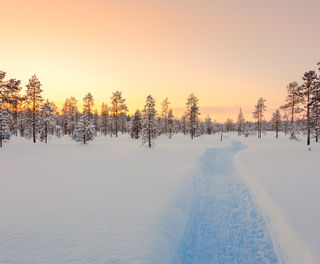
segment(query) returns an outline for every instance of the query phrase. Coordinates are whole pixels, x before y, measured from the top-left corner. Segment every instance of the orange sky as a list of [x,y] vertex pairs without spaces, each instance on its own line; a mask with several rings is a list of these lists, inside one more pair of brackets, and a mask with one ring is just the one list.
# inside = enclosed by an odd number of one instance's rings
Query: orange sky
[[316,63],[320,58],[319,49],[320,45],[319,20],[320,0],[271,0],[267,1],[247,0],[105,0],[12,0],[8,1],[0,0],[1,12],[1,31],[0,70],[6,71],[8,78],[12,77],[23,80],[24,85],[35,72],[43,84],[44,96],[54,101],[60,106],[66,97],[75,96],[81,104],[83,96],[90,91],[93,95],[98,106],[104,101],[109,103],[111,93],[119,88],[127,99],[130,112],[143,107],[146,96],[150,94],[157,99],[158,106],[166,96],[177,111],[185,106],[186,97],[192,92],[198,97],[204,114],[209,113],[215,120],[224,121],[228,117],[235,119],[240,107],[244,109],[245,117],[251,120],[251,112],[257,100],[261,96],[267,99],[267,106],[271,112],[283,102],[287,83],[294,80],[300,81],[302,75],[305,71],[316,68]]

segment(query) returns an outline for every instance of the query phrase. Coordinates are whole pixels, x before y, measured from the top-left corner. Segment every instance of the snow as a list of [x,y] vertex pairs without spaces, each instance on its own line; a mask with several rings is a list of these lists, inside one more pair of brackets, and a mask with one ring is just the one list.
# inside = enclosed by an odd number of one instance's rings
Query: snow
[[292,141],[282,135],[277,141],[272,134],[259,139],[253,138],[242,138],[242,140],[247,146],[247,148],[238,153],[235,159],[235,164],[250,188],[251,192],[255,195],[256,201],[259,205],[268,222],[273,233],[274,239],[278,241],[280,249],[286,257],[288,263],[320,263],[320,228],[319,224],[320,212],[320,175],[319,171],[320,145],[315,143],[311,144],[311,151],[308,151],[305,140],[299,141]]
[[99,137],[87,145],[77,144],[68,138],[54,139],[47,144],[35,144],[20,138],[14,138],[0,150],[0,263],[107,263],[118,264],[211,263],[233,263],[236,259],[240,263],[266,263],[320,263],[319,195],[320,183],[317,162],[320,156],[320,146],[313,145],[309,152],[304,142],[292,141],[281,136],[277,141],[273,136],[264,136],[260,139],[240,137],[233,135],[220,142],[220,135],[199,137],[192,140],[182,135],[176,135],[170,140],[164,137],[157,139],[155,148],[149,149],[141,146],[141,142],[122,135],[118,138]]
[[[206,146],[222,146],[216,138],[197,138],[192,143],[189,137],[177,136],[170,140],[163,138],[158,140],[155,148],[149,149],[141,146],[141,141],[134,141],[125,136],[119,138],[101,137],[87,145],[76,144],[68,138],[51,141],[47,144],[33,144],[16,137],[0,151],[0,156],[2,171],[0,177],[0,263],[149,263],[170,263],[183,232],[191,204],[193,180],[190,172],[197,162],[197,158],[205,151]],[[229,142],[222,142],[223,147]]]
[[231,146],[219,149],[215,148],[208,149],[201,158],[200,170],[196,179],[196,190],[197,196],[194,208],[191,212],[186,231],[176,255],[172,264],[207,263],[280,263],[275,251],[272,240],[263,217],[255,205],[247,187],[233,169],[232,163],[235,153],[244,147],[240,142],[233,142]]

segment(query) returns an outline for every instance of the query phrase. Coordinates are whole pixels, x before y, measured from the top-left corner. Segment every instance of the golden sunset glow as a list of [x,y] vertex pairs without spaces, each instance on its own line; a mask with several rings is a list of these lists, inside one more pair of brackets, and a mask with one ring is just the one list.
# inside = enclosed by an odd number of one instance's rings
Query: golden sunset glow
[[0,70],[7,72],[7,77],[21,79],[24,86],[32,75],[36,74],[43,85],[44,96],[52,100],[60,107],[67,97],[75,96],[81,106],[82,99],[89,91],[93,94],[98,111],[102,102],[110,103],[110,95],[116,90],[121,90],[127,102],[130,113],[142,108],[148,93],[156,98],[158,107],[163,99],[168,97],[176,115],[181,115],[187,96],[192,92],[198,97],[203,115],[210,114],[213,119],[224,122],[228,116],[235,120],[240,107],[244,109],[245,119],[252,119],[251,111],[260,95],[266,99],[269,113],[282,104],[286,93],[286,85],[291,81],[302,81],[296,77],[302,76],[305,70],[314,69],[320,56],[319,51],[320,44],[319,21],[320,2],[315,0],[269,1],[246,0],[218,1],[202,0],[198,1],[184,0],[123,0],[59,0],[55,1],[43,0],[1,1],[1,59]]

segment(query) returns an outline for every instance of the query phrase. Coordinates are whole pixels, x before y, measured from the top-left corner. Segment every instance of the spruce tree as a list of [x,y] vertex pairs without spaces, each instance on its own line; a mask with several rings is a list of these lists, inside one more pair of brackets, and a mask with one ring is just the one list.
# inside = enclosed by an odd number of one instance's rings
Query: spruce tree
[[96,136],[97,135],[94,125],[87,112],[82,112],[84,113],[80,115],[77,125],[72,135],[72,139],[77,142],[85,144],[87,144],[88,141],[93,140]]
[[302,112],[302,108],[301,110],[300,105],[302,103],[303,99],[299,91],[299,86],[297,82],[292,82],[288,84],[287,89],[287,96],[285,100],[285,104],[280,107],[280,108],[284,110],[288,110],[290,113],[290,138],[295,140],[296,136],[295,119],[295,114],[298,114]]
[[213,123],[210,116],[208,114],[207,117],[206,117],[204,122],[205,126],[205,132],[206,134],[211,135],[213,132]]
[[10,119],[10,112],[8,106],[9,105],[5,102],[8,100],[6,90],[7,88],[3,80],[5,77],[6,73],[2,71],[0,71],[0,146],[1,148],[3,144],[3,140],[8,139],[10,136],[10,131],[9,127]]
[[111,97],[111,108],[110,110],[114,120],[114,126],[116,138],[118,136],[119,124],[119,117],[121,114],[125,114],[128,110],[126,103],[124,98],[122,98],[122,92],[118,91],[117,91],[113,93]]
[[162,108],[161,115],[162,121],[161,128],[160,132],[166,134],[168,133],[168,121],[169,105],[168,98],[166,98],[161,104]]
[[264,115],[265,109],[266,111],[266,106],[265,104],[266,100],[261,97],[260,97],[255,107],[255,109],[253,113],[253,116],[256,120],[257,118],[257,126],[258,134],[258,138],[261,138],[262,130],[262,123]]
[[198,127],[199,117],[200,113],[198,105],[198,98],[193,95],[195,94],[191,93],[187,99],[187,104],[186,102],[187,107],[186,112],[186,118],[188,122],[188,129],[190,133],[192,140],[196,135],[196,134]]
[[27,86],[26,95],[26,100],[28,107],[28,109],[31,113],[31,124],[32,132],[33,142],[36,143],[36,135],[39,124],[39,111],[42,104],[43,100],[41,93],[42,93],[41,84],[36,75],[33,75],[31,79],[29,79],[29,82]]
[[157,112],[155,109],[155,101],[151,95],[149,95],[146,100],[146,104],[143,111],[142,133],[141,135],[142,141],[143,146],[147,143],[149,148],[151,148],[154,144],[154,139],[156,138],[157,134],[157,121],[156,116]]
[[171,139],[172,135],[175,131],[174,126],[174,117],[172,109],[170,108],[168,112],[167,121],[167,128],[169,136],[170,140]]
[[93,110],[95,103],[94,105],[94,101],[93,97],[90,92],[83,98],[83,112],[85,112],[90,120],[93,118],[94,108]]
[[276,132],[276,138],[278,138],[278,133],[280,128],[281,122],[281,115],[279,109],[278,109],[273,113],[271,123],[272,121],[272,125]]
[[101,129],[102,133],[106,136],[108,130],[109,118],[109,109],[107,104],[106,103],[102,103],[101,108]]
[[47,100],[43,105],[41,108],[40,113],[40,140],[45,142],[46,144],[48,140],[48,135],[49,131],[53,131],[55,126],[56,126],[56,117],[54,113],[54,110],[51,103]]
[[131,131],[130,136],[135,139],[139,139],[142,129],[142,118],[141,114],[139,110],[136,110],[136,111],[131,121]]
[[316,85],[317,76],[315,72],[316,71],[309,71],[304,74],[303,79],[304,82],[302,86],[299,87],[299,95],[303,98],[306,105],[306,115],[307,141],[307,145],[310,145],[311,125],[311,113],[310,111],[312,103],[312,99],[313,95]]

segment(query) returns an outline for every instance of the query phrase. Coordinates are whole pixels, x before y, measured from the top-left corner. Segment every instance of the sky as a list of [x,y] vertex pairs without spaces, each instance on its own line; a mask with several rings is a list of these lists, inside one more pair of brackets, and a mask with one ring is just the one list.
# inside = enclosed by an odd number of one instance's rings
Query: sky
[[228,117],[236,119],[240,106],[243,110],[246,119],[252,119],[252,111],[259,97],[265,98],[268,109],[267,116],[283,103],[286,92],[286,86],[291,80],[301,82],[301,77],[305,71],[316,69],[316,65],[320,58],[320,26],[319,19],[320,1],[314,0],[134,0],[0,0],[1,12],[0,21],[1,29],[0,70],[7,72],[7,77],[20,79],[25,86],[32,75],[36,74],[43,85],[44,97],[53,100],[60,108],[67,97],[75,96],[82,106],[82,99],[89,91],[94,96],[96,105],[99,110],[102,102],[110,103],[110,95],[117,90],[121,90],[126,99],[130,113],[143,108],[146,98],[150,94],[155,98],[159,110],[161,101],[167,97],[177,117],[181,115],[185,106],[187,96],[192,92],[198,97],[203,116],[209,114],[214,120],[225,121]]

